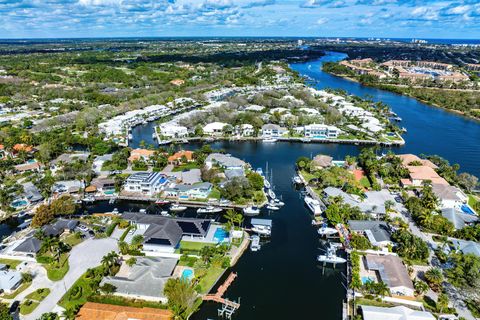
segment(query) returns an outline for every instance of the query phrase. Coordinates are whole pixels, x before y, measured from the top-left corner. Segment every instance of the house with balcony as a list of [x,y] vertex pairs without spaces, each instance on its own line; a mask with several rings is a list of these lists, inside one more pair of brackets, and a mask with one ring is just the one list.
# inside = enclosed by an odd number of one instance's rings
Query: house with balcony
[[341,131],[337,128],[338,127],[321,124],[312,124],[304,126],[304,135],[306,138],[317,139],[333,139],[337,138]]
[[163,174],[159,172],[137,172],[128,177],[125,182],[124,187],[124,191],[135,193],[140,193],[148,196],[152,196],[161,192],[165,189],[169,182],[168,178]]
[[275,138],[276,137],[280,137],[286,133],[287,133],[288,130],[285,128],[275,124],[266,124],[264,125],[263,125],[261,130],[262,136],[263,137],[267,138],[271,137]]

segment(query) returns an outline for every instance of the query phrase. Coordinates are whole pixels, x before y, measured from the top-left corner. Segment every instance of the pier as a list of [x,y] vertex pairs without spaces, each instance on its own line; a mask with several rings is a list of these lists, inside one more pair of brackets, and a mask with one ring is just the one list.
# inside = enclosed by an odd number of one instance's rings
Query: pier
[[234,312],[240,307],[240,303],[223,298],[223,296],[229,287],[237,277],[237,273],[231,273],[227,278],[223,284],[218,288],[216,294],[208,294],[203,296],[202,299],[204,301],[212,301],[217,302],[222,304],[222,307],[218,311],[218,316],[225,316],[230,319]]

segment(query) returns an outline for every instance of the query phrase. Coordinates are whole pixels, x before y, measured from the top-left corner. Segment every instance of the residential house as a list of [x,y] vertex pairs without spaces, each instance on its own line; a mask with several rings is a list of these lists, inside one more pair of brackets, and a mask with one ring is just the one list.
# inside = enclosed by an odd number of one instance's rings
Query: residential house
[[126,267],[127,270],[122,270],[115,276],[107,276],[101,281],[101,285],[108,284],[115,286],[115,295],[123,296],[128,298],[152,301],[159,301],[165,303],[169,301],[163,293],[164,286],[168,279],[170,279],[178,261],[176,258],[154,257],[138,257],[136,263],[131,267]]
[[312,160],[312,164],[315,168],[320,169],[324,169],[328,167],[332,166],[332,164],[333,158],[329,156],[318,154],[320,155],[316,155]]
[[453,224],[455,229],[458,230],[463,228],[466,226],[471,225],[477,222],[479,219],[477,215],[469,214],[464,212],[460,209],[457,207],[446,207],[448,208],[443,208],[441,211],[442,216],[448,219]]
[[68,219],[64,219],[60,218],[54,223],[43,226],[42,229],[41,229],[45,236],[50,237],[58,237],[65,233],[72,233],[78,225],[80,221]]
[[163,136],[170,138],[180,138],[184,137],[188,135],[188,130],[186,127],[171,123],[166,123],[161,125],[158,129],[160,135]]
[[16,144],[12,147],[12,151],[11,154],[13,157],[17,156],[20,152],[24,152],[28,154],[29,155],[31,155],[37,151],[34,147],[26,144]]
[[214,123],[210,123],[204,126],[203,129],[204,134],[209,135],[222,135],[224,132],[224,127],[228,125],[227,123],[219,122],[212,122]]
[[127,319],[144,320],[172,320],[172,313],[170,310],[164,309],[141,307],[143,308],[95,303],[91,302],[86,302],[80,309],[76,317],[77,320],[89,320],[93,319],[104,320],[123,320]]
[[150,157],[151,157],[154,155],[155,151],[146,149],[133,149],[131,152],[129,157],[128,160],[129,163],[133,163],[133,162],[138,160],[149,161]]
[[282,136],[283,134],[287,133],[287,129],[278,125],[274,124],[266,124],[262,126],[261,132],[263,137],[273,137],[273,138]]
[[413,310],[404,306],[386,307],[367,306],[361,305],[361,312],[364,320],[435,320],[436,318],[429,312],[425,311]]
[[370,197],[368,196],[362,200],[359,196],[349,194],[338,188],[328,187],[323,190],[323,197],[326,202],[328,202],[329,198],[336,197],[341,197],[344,203],[350,205],[350,206],[359,208],[363,213],[368,214],[373,217],[378,217],[386,214],[385,206],[384,205],[384,201],[379,201],[379,197],[378,197],[373,193]]
[[174,178],[177,183],[181,183],[187,185],[191,185],[202,182],[201,174],[201,170],[199,169],[190,169],[192,170],[182,171],[177,171],[165,172],[165,176],[166,175],[170,178]]
[[255,132],[254,127],[250,124],[243,124],[237,127],[237,133],[242,136],[245,137],[249,137],[254,136]]
[[53,171],[57,170],[61,168],[65,165],[80,161],[81,162],[86,162],[88,159],[90,155],[89,153],[65,153],[56,158],[55,160],[51,161],[51,167]]
[[10,270],[4,269],[5,270],[0,270],[0,291],[1,291],[5,293],[10,293],[14,291],[19,287],[22,282],[22,276],[20,272],[14,270]]
[[124,191],[130,192],[141,193],[145,195],[152,196],[155,194],[162,192],[169,182],[167,178],[163,173],[157,172],[136,172],[129,176],[126,180],[124,186]]
[[247,165],[244,161],[232,156],[227,154],[217,153],[213,153],[208,155],[205,161],[205,166],[209,169],[213,167],[215,165],[221,167],[225,169],[241,169],[245,167]]
[[461,252],[464,254],[472,254],[478,257],[480,257],[480,243],[477,242],[458,239],[451,239],[452,242],[455,249],[456,250]]
[[32,160],[30,160],[22,164],[15,165],[14,167],[14,171],[19,173],[30,172],[38,172],[40,171],[42,167],[40,163],[38,161]]
[[388,287],[392,295],[407,296],[414,296],[415,290],[412,281],[409,276],[408,272],[401,259],[395,255],[380,255],[368,254],[363,257],[365,269],[370,272],[374,272],[378,282],[384,282]]
[[390,228],[387,223],[383,221],[367,220],[348,220],[349,229],[353,232],[365,235],[373,246],[384,247],[392,245],[391,236],[391,232]]
[[56,181],[52,187],[52,192],[57,195],[66,194],[75,194],[80,192],[80,190],[84,189],[85,185],[83,181],[77,180],[70,180],[66,181]]
[[304,126],[304,136],[308,138],[317,139],[333,139],[337,138],[340,133],[340,129],[334,126],[332,126],[321,124],[312,124]]
[[194,239],[199,240],[205,239],[210,228],[212,220],[189,218],[173,218],[156,215],[150,215],[139,213],[123,213],[122,218],[129,221],[135,227],[138,234],[142,234],[144,239],[143,246],[143,251],[149,256],[167,253],[173,253],[178,247],[183,237],[187,238],[190,240]]
[[468,202],[468,197],[457,187],[446,184],[440,184],[434,183],[436,184],[432,184],[432,192],[436,195],[440,202],[440,208],[450,208],[459,207],[464,204]]
[[208,182],[198,183],[193,185],[179,184],[165,189],[164,194],[168,197],[183,199],[207,199],[213,188],[212,184]]
[[13,255],[33,256],[37,254],[41,247],[42,242],[36,238],[32,236],[33,237],[29,237],[24,240],[12,250]]
[[448,182],[443,178],[439,176],[434,169],[429,166],[405,166],[409,171],[409,179],[401,179],[401,184],[404,186],[422,186],[423,183],[428,181],[433,184],[437,184],[448,185]]
[[115,180],[111,178],[96,178],[91,181],[91,186],[95,187],[95,191],[105,194],[112,194],[115,190]]
[[193,160],[193,153],[194,152],[190,151],[181,150],[168,157],[168,163],[171,164],[178,165],[184,162],[192,162]]
[[413,154],[398,154],[400,155],[396,155],[401,159],[403,167],[411,166],[415,163],[417,163],[423,166],[427,166],[433,169],[437,169],[438,168],[434,163],[427,159],[422,159],[417,156]]
[[44,198],[41,194],[38,188],[31,182],[27,182],[22,184],[24,191],[24,196],[28,201],[30,204],[34,204],[39,202],[43,200]]

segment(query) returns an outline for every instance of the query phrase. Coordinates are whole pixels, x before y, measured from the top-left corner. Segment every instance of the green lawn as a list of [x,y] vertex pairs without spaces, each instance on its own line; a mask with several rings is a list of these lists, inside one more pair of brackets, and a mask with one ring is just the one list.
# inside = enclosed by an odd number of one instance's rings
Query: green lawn
[[316,178],[315,177],[313,174],[306,172],[308,171],[302,170],[300,171],[301,177],[302,175],[304,179],[308,182],[312,179]]
[[8,266],[10,269],[14,269],[22,262],[21,260],[5,259],[0,258],[0,264],[4,264]]
[[368,189],[369,187],[370,189],[371,185],[369,179],[366,177],[362,177],[360,180],[360,184],[364,187]]
[[216,282],[221,275],[225,270],[225,269],[217,267],[211,267],[213,266],[209,267],[206,274],[201,279],[198,284],[200,288],[201,288],[200,293],[207,293]]
[[46,298],[50,293],[50,289],[48,288],[40,288],[26,296],[26,299],[34,300],[39,302]]
[[374,299],[360,298],[356,298],[355,301],[356,305],[376,306],[379,307],[391,307],[395,306],[393,304],[381,301],[373,300]]
[[69,270],[68,255],[68,254],[64,253],[61,257],[59,262],[53,262],[49,264],[45,264],[43,265],[46,270],[47,270],[47,274],[48,278],[52,281],[58,281],[62,279],[68,271]]
[[208,246],[214,246],[214,244],[198,242],[181,241],[180,244],[180,249],[188,250],[193,251],[200,251],[203,247]]
[[[86,279],[84,274],[79,278],[67,292],[63,296],[58,303],[61,306],[66,309],[72,308],[78,305],[82,305],[87,302],[87,298],[94,293],[91,287],[90,282]],[[74,289],[78,287],[80,289]]]
[[62,241],[72,247],[82,242],[84,240],[80,237],[78,237],[74,234],[70,234]]
[[474,208],[475,204],[479,201],[480,201],[480,200],[473,195],[468,195],[468,203],[470,207]]
[[175,172],[183,171],[186,170],[197,169],[200,167],[194,162],[188,162],[190,163],[183,164],[179,166],[174,167],[172,171]]
[[29,300],[25,300],[20,306],[20,314],[25,315],[32,313],[39,304],[40,303],[35,301]]
[[208,198],[219,199],[221,198],[221,193],[217,188],[213,188],[208,197]]
[[3,295],[2,298],[7,299],[13,299],[19,294],[28,288],[31,284],[31,282],[24,282],[13,292],[12,293]]

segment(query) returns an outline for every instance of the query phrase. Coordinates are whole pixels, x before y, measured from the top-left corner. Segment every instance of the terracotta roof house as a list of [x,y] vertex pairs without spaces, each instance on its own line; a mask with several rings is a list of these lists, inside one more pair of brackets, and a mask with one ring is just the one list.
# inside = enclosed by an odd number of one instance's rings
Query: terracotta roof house
[[434,163],[427,159],[422,159],[417,156],[413,154],[398,154],[400,155],[396,155],[402,160],[402,165],[406,167],[411,165],[411,163],[416,162],[421,163],[421,165],[430,167],[430,168],[434,169],[438,168]]
[[129,162],[133,162],[133,161],[142,159],[145,160],[149,160],[150,157],[154,155],[155,152],[153,150],[143,149],[133,149],[130,154],[130,156],[128,159]]
[[41,165],[39,162],[35,161],[29,161],[22,164],[15,165],[14,168],[15,171],[20,173],[34,171],[40,171],[41,167]]
[[185,157],[188,162],[192,161],[193,159],[193,153],[192,151],[188,151],[182,150],[177,152],[171,156],[168,157],[168,162],[172,164],[177,164],[182,162],[183,157]]
[[99,320],[129,320],[133,319],[138,320],[172,320],[172,315],[171,311],[163,309],[145,308],[141,308],[121,306],[88,302],[82,306],[76,318],[78,320],[90,320],[94,319]]
[[180,79],[173,79],[175,80],[171,80],[170,83],[171,84],[175,85],[176,86],[180,86],[184,84],[185,82],[184,80]]
[[441,177],[436,173],[434,169],[428,166],[422,166],[409,166],[405,167],[409,170],[410,179],[408,181],[402,178],[402,184],[406,185],[421,186],[424,181],[429,181],[433,184],[437,184],[448,185],[448,183],[445,179]]
[[32,146],[24,144],[15,144],[12,149],[14,154],[16,154],[21,151],[24,151],[28,153],[32,153],[36,151],[35,150]]
[[314,157],[312,161],[313,165],[318,168],[326,168],[332,166],[332,162],[333,158],[329,156],[325,155],[318,155]]

